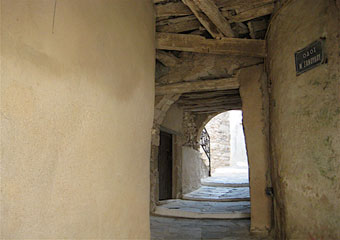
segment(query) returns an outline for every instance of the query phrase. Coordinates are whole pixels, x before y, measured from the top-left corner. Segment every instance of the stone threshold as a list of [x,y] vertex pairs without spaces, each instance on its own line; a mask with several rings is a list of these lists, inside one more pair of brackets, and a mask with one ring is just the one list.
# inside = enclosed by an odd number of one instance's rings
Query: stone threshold
[[212,213],[204,212],[206,213],[185,211],[177,209],[169,209],[164,207],[158,206],[157,205],[155,212],[152,214],[156,216],[173,217],[178,218],[199,219],[250,219],[250,213],[241,212],[237,212],[217,213]]
[[197,201],[201,201],[218,202],[231,202],[246,201],[250,201],[250,198],[202,198],[186,196],[184,195],[182,199],[184,200]]
[[224,183],[212,182],[208,182],[202,181],[201,184],[202,186],[219,187],[234,187],[232,188],[241,187],[249,187],[249,183]]

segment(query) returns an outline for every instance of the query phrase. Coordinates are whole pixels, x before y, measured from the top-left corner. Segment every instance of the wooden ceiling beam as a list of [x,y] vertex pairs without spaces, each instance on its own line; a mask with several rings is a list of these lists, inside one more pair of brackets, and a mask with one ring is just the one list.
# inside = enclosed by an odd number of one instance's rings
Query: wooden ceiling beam
[[155,7],[156,17],[160,18],[165,17],[178,16],[182,16],[191,15],[192,13],[190,9],[184,4],[181,2],[168,2],[170,3],[163,4],[159,4],[155,5]]
[[156,49],[184,51],[203,53],[221,54],[230,55],[242,56],[255,57],[259,57],[263,58],[266,57],[266,48],[264,40],[246,39],[231,38],[215,39],[207,39],[201,36],[186,34],[162,33],[157,32],[156,35]]
[[263,5],[275,2],[275,0],[214,0],[215,5],[220,8],[225,8],[226,10],[243,9],[249,9],[257,7]]
[[185,99],[180,98],[177,103],[180,105],[187,106],[203,105],[210,104],[215,104],[220,103],[240,101],[241,99],[240,95],[235,95],[233,96],[226,96],[213,98],[207,99],[194,99],[196,100],[190,99]]
[[202,110],[190,111],[192,110],[187,110],[187,112],[192,112],[196,114],[207,114],[216,113],[220,113],[232,110],[241,110],[242,108],[242,106],[240,105],[238,106],[230,106],[225,108],[219,109],[214,109]]
[[247,10],[236,15],[232,15],[228,12],[230,11],[222,11],[222,15],[228,19],[230,23],[231,22],[243,22],[256,18],[268,15],[273,13],[274,9],[274,4],[269,4],[265,5]]
[[158,86],[156,86],[156,95],[175,94],[179,94],[191,92],[212,91],[221,90],[234,89],[238,89],[239,87],[239,83],[237,78],[223,78],[225,79],[204,80],[188,82],[184,82],[164,85]]
[[229,23],[226,19],[221,13],[218,8],[212,0],[193,0],[196,5],[201,9],[214,25],[222,32],[225,37],[235,37],[235,35]]
[[193,15],[187,15],[189,16],[184,16],[180,17],[172,18],[169,19],[169,18],[162,20],[160,20],[156,22],[156,26],[160,26],[167,25],[176,24],[184,22],[193,20],[197,20],[197,18]]
[[160,50],[157,50],[156,53],[156,59],[162,63],[162,64],[166,66],[171,67],[175,66],[181,63],[181,60],[172,54],[172,53]]
[[224,101],[214,102],[199,103],[195,104],[180,104],[180,106],[186,109],[193,109],[197,108],[204,107],[227,106],[241,103],[241,98],[237,98],[239,99],[225,99]]
[[194,108],[190,108],[182,107],[183,110],[186,111],[198,112],[207,111],[226,110],[238,109],[242,107],[242,104],[240,103],[233,103],[235,104],[226,105],[216,106],[198,107]]
[[156,27],[156,31],[159,32],[178,33],[196,30],[200,28],[201,25],[197,19],[192,19],[194,20],[183,21],[171,24],[165,25],[157,25]]
[[223,37],[223,35],[211,21],[200,9],[195,3],[194,0],[182,0],[183,3],[189,8],[199,21],[209,33],[213,38],[219,38]]
[[197,99],[207,99],[215,97],[226,96],[235,95],[239,95],[239,90],[237,89],[234,89],[230,90],[224,90],[209,92],[190,93],[185,93],[181,95],[181,99],[185,100],[188,99],[194,100]]

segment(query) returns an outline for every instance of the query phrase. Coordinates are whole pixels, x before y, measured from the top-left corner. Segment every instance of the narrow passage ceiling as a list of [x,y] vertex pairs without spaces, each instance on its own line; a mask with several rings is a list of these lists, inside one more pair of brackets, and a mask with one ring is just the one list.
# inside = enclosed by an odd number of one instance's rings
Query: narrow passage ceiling
[[241,108],[241,99],[238,90],[239,86],[237,77],[240,69],[262,63],[266,55],[266,50],[264,38],[271,15],[275,7],[275,1],[271,0],[154,0],[156,13],[156,43],[157,49],[156,60],[156,95],[177,94],[182,94],[177,103],[185,110],[198,114],[207,113],[214,113]]

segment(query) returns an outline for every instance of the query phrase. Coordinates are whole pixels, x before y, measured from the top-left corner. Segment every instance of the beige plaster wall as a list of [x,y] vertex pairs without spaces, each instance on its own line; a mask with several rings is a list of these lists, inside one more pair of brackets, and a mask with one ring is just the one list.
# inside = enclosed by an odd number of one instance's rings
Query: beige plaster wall
[[183,111],[177,104],[173,104],[169,109],[166,114],[164,119],[161,125],[162,126],[178,133],[183,133]]
[[268,233],[271,227],[271,198],[265,194],[265,190],[268,185],[267,176],[269,167],[268,118],[268,104],[267,79],[263,64],[261,64],[246,68],[241,71],[239,76],[240,84],[240,92],[242,100],[243,122],[249,166],[249,170],[251,205],[251,232],[262,234]]
[[152,1],[146,0],[13,0],[1,0],[1,195],[1,239],[132,239],[149,239],[149,174],[150,134],[153,118],[154,90],[154,22]]
[[[339,33],[340,29],[339,12],[340,1],[330,0],[292,0],[282,7],[272,21],[268,37],[268,62],[271,84],[271,132],[273,171],[275,202],[275,216],[277,235],[277,239],[340,239],[340,125],[340,84]],[[294,57],[296,51],[303,48],[321,37],[325,37],[325,48],[328,58],[328,63],[296,76]]]
[[183,194],[193,191],[197,189],[201,186],[201,184],[200,180],[208,176],[208,170],[205,164],[201,158],[200,157],[200,153],[199,151],[187,146],[183,146],[182,149],[182,188]]

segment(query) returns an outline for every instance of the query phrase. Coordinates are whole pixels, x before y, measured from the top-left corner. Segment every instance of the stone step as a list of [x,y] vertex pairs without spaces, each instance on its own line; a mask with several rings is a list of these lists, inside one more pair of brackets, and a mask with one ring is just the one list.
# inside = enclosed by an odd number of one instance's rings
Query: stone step
[[250,219],[250,201],[234,202],[211,202],[195,201],[176,199],[169,200],[161,201],[159,206],[157,206],[154,215],[179,218],[204,219]]
[[242,201],[249,201],[250,199],[249,187],[239,187],[235,188],[231,187],[219,187],[203,186],[198,189],[192,192],[183,195],[183,199],[185,200],[200,201],[208,201],[221,202]]
[[249,187],[249,183],[227,183],[211,182],[201,181],[201,185],[203,186],[218,187],[230,187],[234,188],[241,187]]
[[233,202],[246,201],[250,201],[250,200],[249,196],[248,198],[207,198],[201,197],[203,198],[187,196],[183,196],[183,200],[199,201],[203,201],[220,202]]

